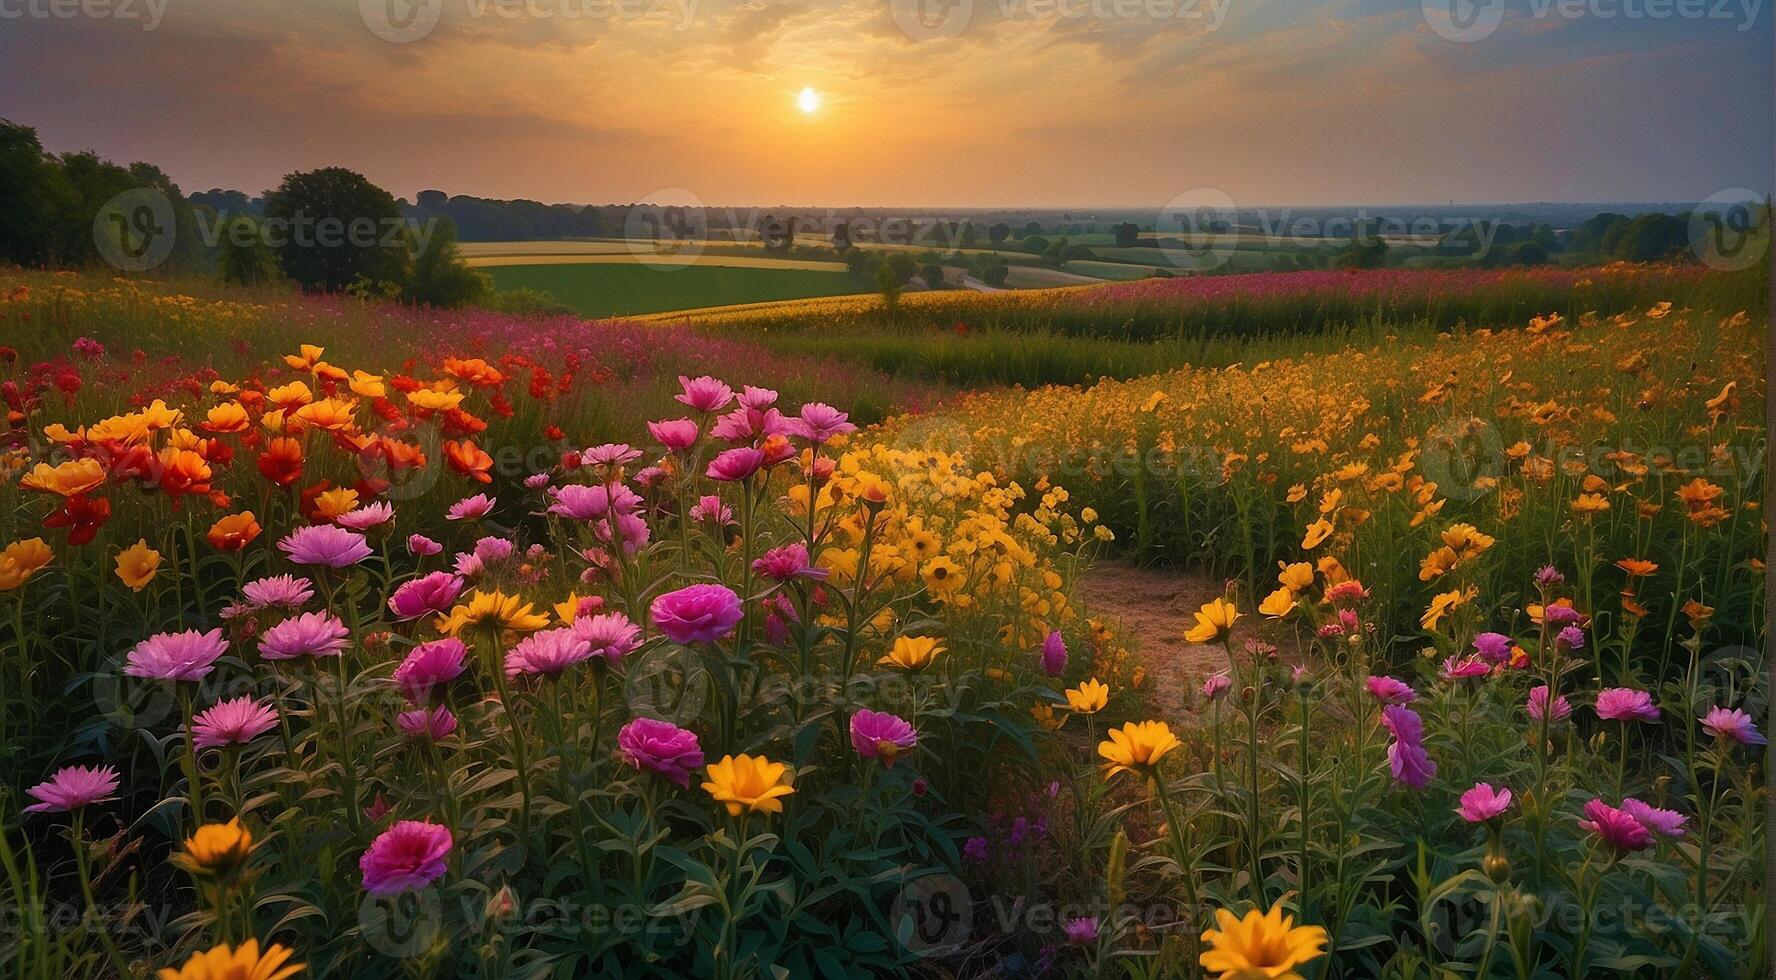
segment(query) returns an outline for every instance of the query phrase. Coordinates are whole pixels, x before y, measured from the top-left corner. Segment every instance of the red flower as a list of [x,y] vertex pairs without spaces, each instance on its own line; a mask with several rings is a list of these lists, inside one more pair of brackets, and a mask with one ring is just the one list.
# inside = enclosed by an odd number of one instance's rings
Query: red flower
[[267,480],[278,486],[289,486],[301,479],[303,472],[303,452],[301,444],[293,438],[279,437],[271,440],[267,450],[257,458],[258,469]]
[[491,477],[488,472],[492,465],[492,459],[488,454],[480,449],[470,440],[464,440],[444,442],[443,449],[448,463],[452,469],[461,474],[483,483],[491,483]]
[[77,494],[65,499],[62,507],[52,512],[43,519],[43,526],[50,528],[68,528],[68,543],[73,546],[83,545],[92,541],[111,515],[111,504],[107,498],[90,498],[84,494]]

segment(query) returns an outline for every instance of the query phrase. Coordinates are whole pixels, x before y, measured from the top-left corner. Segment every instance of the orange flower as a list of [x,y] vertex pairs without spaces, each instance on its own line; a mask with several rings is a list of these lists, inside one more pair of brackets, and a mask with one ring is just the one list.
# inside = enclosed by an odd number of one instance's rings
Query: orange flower
[[470,440],[455,440],[443,443],[443,451],[451,468],[461,474],[483,483],[491,483],[489,472],[493,462],[490,456],[479,448]]
[[504,375],[481,358],[473,358],[461,359],[453,357],[447,357],[444,362],[443,369],[445,373],[474,386],[487,387],[500,384],[504,381]]
[[1659,565],[1648,560],[1633,558],[1624,558],[1615,563],[1616,567],[1624,571],[1631,577],[1643,577],[1653,574],[1659,569]]
[[20,486],[25,489],[53,493],[66,498],[88,492],[103,483],[105,476],[104,466],[96,459],[85,458],[62,463],[55,466],[39,462],[21,481]]
[[227,515],[217,520],[206,533],[206,539],[213,548],[222,551],[241,551],[262,533],[262,528],[251,510],[237,514]]
[[259,455],[257,462],[261,474],[269,481],[278,486],[289,486],[300,480],[303,474],[303,450],[300,442],[291,437],[279,437],[271,439],[266,450]]
[[217,433],[238,433],[246,430],[250,424],[247,410],[238,402],[227,402],[213,407],[207,412],[206,419],[199,425],[206,431]]
[[182,494],[208,494],[210,490],[209,482],[212,476],[212,470],[207,460],[200,453],[168,446],[158,455],[158,487],[175,498]]

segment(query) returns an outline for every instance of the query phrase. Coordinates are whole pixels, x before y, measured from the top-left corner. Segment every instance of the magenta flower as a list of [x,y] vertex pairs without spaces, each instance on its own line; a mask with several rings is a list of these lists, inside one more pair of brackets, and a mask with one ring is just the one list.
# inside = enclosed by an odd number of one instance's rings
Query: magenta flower
[[497,498],[490,497],[484,493],[478,493],[455,502],[447,509],[446,518],[452,521],[467,521],[483,519],[490,514],[497,502]]
[[1468,823],[1482,823],[1501,816],[1511,805],[1513,798],[1511,790],[1504,788],[1495,789],[1490,783],[1478,783],[1460,796],[1460,804],[1456,811]]
[[693,521],[699,523],[711,523],[723,526],[735,524],[731,508],[724,504],[718,495],[703,495],[690,510],[690,516]]
[[[1525,709],[1530,718],[1538,722],[1543,719],[1544,712],[1548,710],[1549,688],[1545,685],[1539,685],[1532,689],[1526,702]],[[1571,704],[1565,696],[1561,695],[1554,699],[1551,715],[1549,721],[1554,724],[1567,720],[1571,712]]]
[[1535,574],[1534,580],[1540,587],[1552,587],[1564,583],[1564,576],[1558,569],[1551,565],[1546,565],[1539,568]]
[[388,601],[388,606],[398,621],[408,621],[427,615],[447,612],[466,586],[463,579],[449,572],[437,571],[404,583],[398,587]]
[[1416,698],[1416,692],[1405,682],[1390,676],[1369,676],[1366,682],[1367,689],[1374,698],[1385,705],[1402,705],[1408,703]]
[[1076,945],[1088,945],[1097,941],[1099,933],[1099,924],[1096,917],[1088,916],[1074,918],[1065,922],[1063,929],[1067,942]]
[[329,524],[300,527],[278,542],[278,546],[293,563],[301,565],[321,565],[333,568],[343,568],[358,563],[371,555],[372,551],[362,534]]
[[886,767],[891,768],[900,755],[914,748],[917,742],[917,733],[907,721],[893,714],[862,709],[852,716],[849,728],[851,741],[854,748],[863,758],[880,759]]
[[1702,720],[1702,727],[1710,735],[1719,739],[1730,739],[1742,745],[1766,746],[1767,740],[1758,730],[1753,719],[1743,710],[1714,706],[1709,709]]
[[1212,701],[1220,699],[1231,689],[1232,681],[1227,674],[1215,674],[1207,678],[1203,684],[1201,690],[1205,697]]
[[1660,713],[1647,692],[1629,688],[1612,688],[1598,692],[1595,704],[1595,710],[1599,718],[1606,720],[1655,722],[1659,719]]
[[434,707],[422,707],[398,713],[395,720],[398,728],[408,737],[416,739],[428,739],[435,742],[444,740],[458,729],[458,719],[446,706],[439,705]]
[[710,462],[706,470],[706,476],[711,479],[723,482],[736,482],[744,480],[753,475],[763,466],[765,459],[764,454],[761,450],[750,447],[738,447],[723,451]]
[[1575,625],[1582,619],[1581,613],[1571,606],[1564,603],[1550,603],[1544,609],[1543,618],[1545,623],[1552,627],[1558,627],[1563,628]]
[[1048,677],[1060,677],[1065,671],[1068,660],[1068,652],[1060,630],[1052,630],[1046,637],[1043,644],[1040,658],[1043,671]]
[[680,395],[675,396],[675,400],[699,412],[712,413],[726,408],[734,399],[734,393],[728,385],[708,376],[702,376],[693,380],[681,375],[678,380],[683,390]]
[[699,584],[661,595],[653,601],[650,611],[651,622],[667,637],[677,644],[711,643],[725,636],[737,626],[744,616],[740,598],[731,590],[718,584]]
[[386,502],[376,502],[371,504],[359,507],[335,518],[334,523],[351,530],[362,532],[394,520],[394,512],[392,506]]
[[774,405],[780,394],[775,390],[745,384],[738,398],[739,403],[745,408],[762,411]]
[[698,439],[699,433],[698,424],[687,418],[673,420],[649,421],[647,426],[652,437],[670,452],[682,452],[690,448]]
[[553,501],[547,509],[548,513],[574,520],[588,522],[601,519],[614,508],[618,514],[631,514],[638,510],[643,502],[639,496],[622,484],[606,485],[567,484],[550,491]]
[[790,420],[788,424],[790,432],[817,444],[826,442],[838,435],[856,431],[856,426],[848,421],[848,414],[824,403],[814,402],[803,405],[797,418]]
[[311,612],[286,619],[270,628],[260,637],[259,652],[267,660],[286,660],[306,656],[318,657],[339,654],[347,645],[349,631],[340,619],[327,612]]
[[1652,841],[1649,831],[1640,821],[1626,811],[1609,806],[1600,799],[1593,799],[1584,805],[1585,819],[1578,822],[1581,828],[1595,835],[1607,844],[1620,850],[1631,851],[1643,850],[1651,845]]
[[1630,797],[1623,800],[1620,809],[1639,822],[1652,834],[1667,837],[1678,837],[1683,835],[1687,817],[1679,812],[1654,807],[1638,799]]
[[447,684],[464,673],[468,650],[464,643],[455,637],[448,637],[415,646],[392,673],[392,680],[411,703],[422,704],[429,700],[434,689]]
[[386,896],[424,887],[443,875],[446,869],[446,860],[453,843],[449,829],[426,821],[403,820],[397,822],[377,837],[359,860],[365,890],[373,895]]
[[208,675],[214,668],[214,663],[229,649],[229,642],[223,638],[221,628],[216,628],[206,633],[190,630],[179,633],[160,633],[140,642],[128,654],[124,673],[132,677],[172,681],[197,681]]
[[27,793],[40,802],[23,807],[25,812],[71,811],[90,804],[114,800],[120,783],[120,775],[114,767],[69,766],[55,772],[50,780],[27,789]]
[[641,452],[625,444],[616,444],[612,443],[586,449],[581,456],[582,465],[594,467],[612,467],[621,466],[640,458]]
[[220,701],[195,716],[191,728],[194,746],[198,749],[244,744],[277,725],[277,715],[273,708],[246,695],[230,700]]
[[407,540],[408,551],[418,557],[429,557],[439,554],[443,549],[440,543],[422,534],[410,534]]
[[1579,627],[1575,625],[1562,628],[1556,636],[1556,641],[1559,648],[1568,651],[1577,651],[1584,647],[1586,637],[1584,631]]
[[1510,658],[1513,641],[1508,635],[1493,632],[1486,632],[1478,635],[1474,641],[1476,652],[1488,662],[1495,665],[1507,662]]
[[1428,755],[1423,746],[1422,718],[1410,709],[1398,704],[1388,704],[1383,707],[1381,722],[1395,738],[1387,753],[1395,781],[1412,789],[1423,789],[1437,772],[1437,765]]
[[1443,662],[1440,673],[1444,679],[1453,681],[1486,677],[1491,673],[1491,666],[1483,656],[1472,655],[1461,659],[1451,656]]
[[242,591],[249,604],[256,609],[278,608],[299,609],[314,597],[309,579],[286,574],[258,579],[243,586]]
[[755,442],[768,436],[785,432],[788,428],[788,423],[776,408],[756,409],[743,406],[720,417],[710,431],[718,439],[732,443]]
[[534,490],[544,488],[548,486],[551,480],[550,476],[547,472],[532,473],[524,479],[523,484],[526,488]]
[[590,643],[583,639],[571,628],[557,628],[531,634],[506,653],[504,669],[508,678],[523,674],[544,676],[552,680],[557,678],[570,667],[591,657]]
[[580,639],[589,645],[589,656],[603,659],[612,664],[616,663],[640,646],[641,628],[619,612],[587,616],[577,616],[570,629]]
[[780,546],[766,552],[752,563],[754,573],[777,582],[786,582],[796,578],[823,580],[828,576],[828,570],[815,566],[811,561],[806,546],[799,542]]
[[644,768],[664,775],[683,787],[688,787],[690,773],[703,765],[704,759],[697,736],[692,732],[665,721],[639,717],[626,724],[619,732],[617,742],[622,756],[639,771]]

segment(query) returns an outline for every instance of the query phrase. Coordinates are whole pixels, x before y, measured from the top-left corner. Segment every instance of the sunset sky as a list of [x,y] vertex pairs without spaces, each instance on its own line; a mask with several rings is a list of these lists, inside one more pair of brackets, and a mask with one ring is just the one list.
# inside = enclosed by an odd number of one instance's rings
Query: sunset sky
[[[398,44],[371,30],[387,0],[135,0],[110,19],[31,16],[53,0],[0,0],[0,116],[37,127],[46,147],[158,163],[189,192],[220,186],[259,194],[290,170],[347,165],[409,200],[418,190],[589,203],[637,201],[676,186],[711,204],[1156,207],[1191,188],[1217,187],[1241,205],[1535,201],[1695,201],[1727,188],[1772,186],[1772,12],[1755,0],[1732,0],[1720,18],[1631,17],[1647,0],[1591,0],[1579,17],[1561,16],[1553,0],[1510,0],[1491,35],[1461,44],[1435,31],[1420,0],[1059,0],[1079,17],[1054,14],[1055,0],[973,0],[957,36],[921,35],[919,24],[957,25],[934,6],[908,36],[900,0],[662,0],[639,16],[605,16],[614,0],[435,0],[436,28]],[[820,105],[805,113],[798,94],[811,87]],[[620,0],[630,12],[655,0]]]

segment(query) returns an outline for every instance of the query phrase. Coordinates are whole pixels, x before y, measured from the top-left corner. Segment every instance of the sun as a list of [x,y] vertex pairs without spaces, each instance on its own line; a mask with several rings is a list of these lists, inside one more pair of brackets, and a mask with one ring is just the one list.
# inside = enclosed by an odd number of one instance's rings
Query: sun
[[820,95],[811,87],[805,87],[800,92],[797,99],[798,106],[803,113],[812,115],[820,108]]

